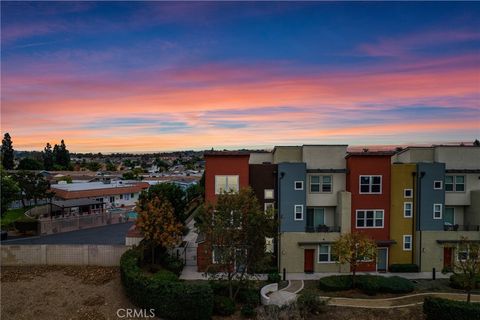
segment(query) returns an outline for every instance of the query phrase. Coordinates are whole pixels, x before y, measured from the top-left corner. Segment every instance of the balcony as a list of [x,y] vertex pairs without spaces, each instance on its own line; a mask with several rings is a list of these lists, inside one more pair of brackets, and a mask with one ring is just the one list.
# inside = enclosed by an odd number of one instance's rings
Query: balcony
[[480,225],[459,225],[457,224],[453,225],[447,224],[449,225],[444,225],[444,231],[480,231]]
[[340,232],[340,226],[333,226],[319,225],[315,226],[311,225],[307,225],[306,228],[306,232],[310,233],[319,232]]

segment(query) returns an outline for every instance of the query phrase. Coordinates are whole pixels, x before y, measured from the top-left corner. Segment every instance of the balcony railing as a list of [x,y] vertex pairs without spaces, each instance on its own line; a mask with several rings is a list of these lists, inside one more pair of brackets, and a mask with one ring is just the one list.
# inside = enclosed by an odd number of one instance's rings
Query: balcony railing
[[319,225],[317,226],[306,226],[306,232],[312,232],[310,233],[317,232],[340,232],[340,226],[333,226]]
[[480,225],[460,225],[457,224],[453,225],[444,225],[444,231],[480,231]]

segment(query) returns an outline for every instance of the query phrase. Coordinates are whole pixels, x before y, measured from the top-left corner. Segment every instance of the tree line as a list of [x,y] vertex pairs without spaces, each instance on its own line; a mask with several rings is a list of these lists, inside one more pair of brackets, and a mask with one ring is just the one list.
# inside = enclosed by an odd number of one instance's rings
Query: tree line
[[[47,143],[44,149],[41,153],[41,158],[37,159],[28,157],[20,160],[16,169],[19,170],[71,170],[73,169],[70,158],[70,153],[63,139],[62,139],[60,144],[56,144],[52,147],[51,143]],[[15,169],[13,141],[9,133],[5,133],[3,140],[2,138],[1,157],[1,162],[4,169],[9,170]]]

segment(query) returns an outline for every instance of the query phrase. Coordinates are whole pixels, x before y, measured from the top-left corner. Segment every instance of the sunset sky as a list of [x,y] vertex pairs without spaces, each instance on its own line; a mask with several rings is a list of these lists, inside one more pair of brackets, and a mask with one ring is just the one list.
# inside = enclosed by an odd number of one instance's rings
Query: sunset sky
[[460,3],[302,3],[270,2],[256,3],[80,2],[1,2],[1,133],[10,132],[16,150],[41,150],[47,142],[57,143],[63,138],[72,152],[162,151],[167,150],[261,148],[275,145],[344,143],[351,145],[430,143],[473,140],[480,137],[480,2]]

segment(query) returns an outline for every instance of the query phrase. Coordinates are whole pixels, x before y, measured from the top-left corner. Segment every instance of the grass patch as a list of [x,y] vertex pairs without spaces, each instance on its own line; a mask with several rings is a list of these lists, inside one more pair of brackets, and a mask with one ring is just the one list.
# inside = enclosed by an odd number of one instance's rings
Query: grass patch
[[13,229],[13,223],[17,220],[22,218],[25,217],[24,213],[29,209],[32,207],[27,207],[25,208],[21,208],[8,210],[1,219],[0,226],[2,230],[9,230]]

